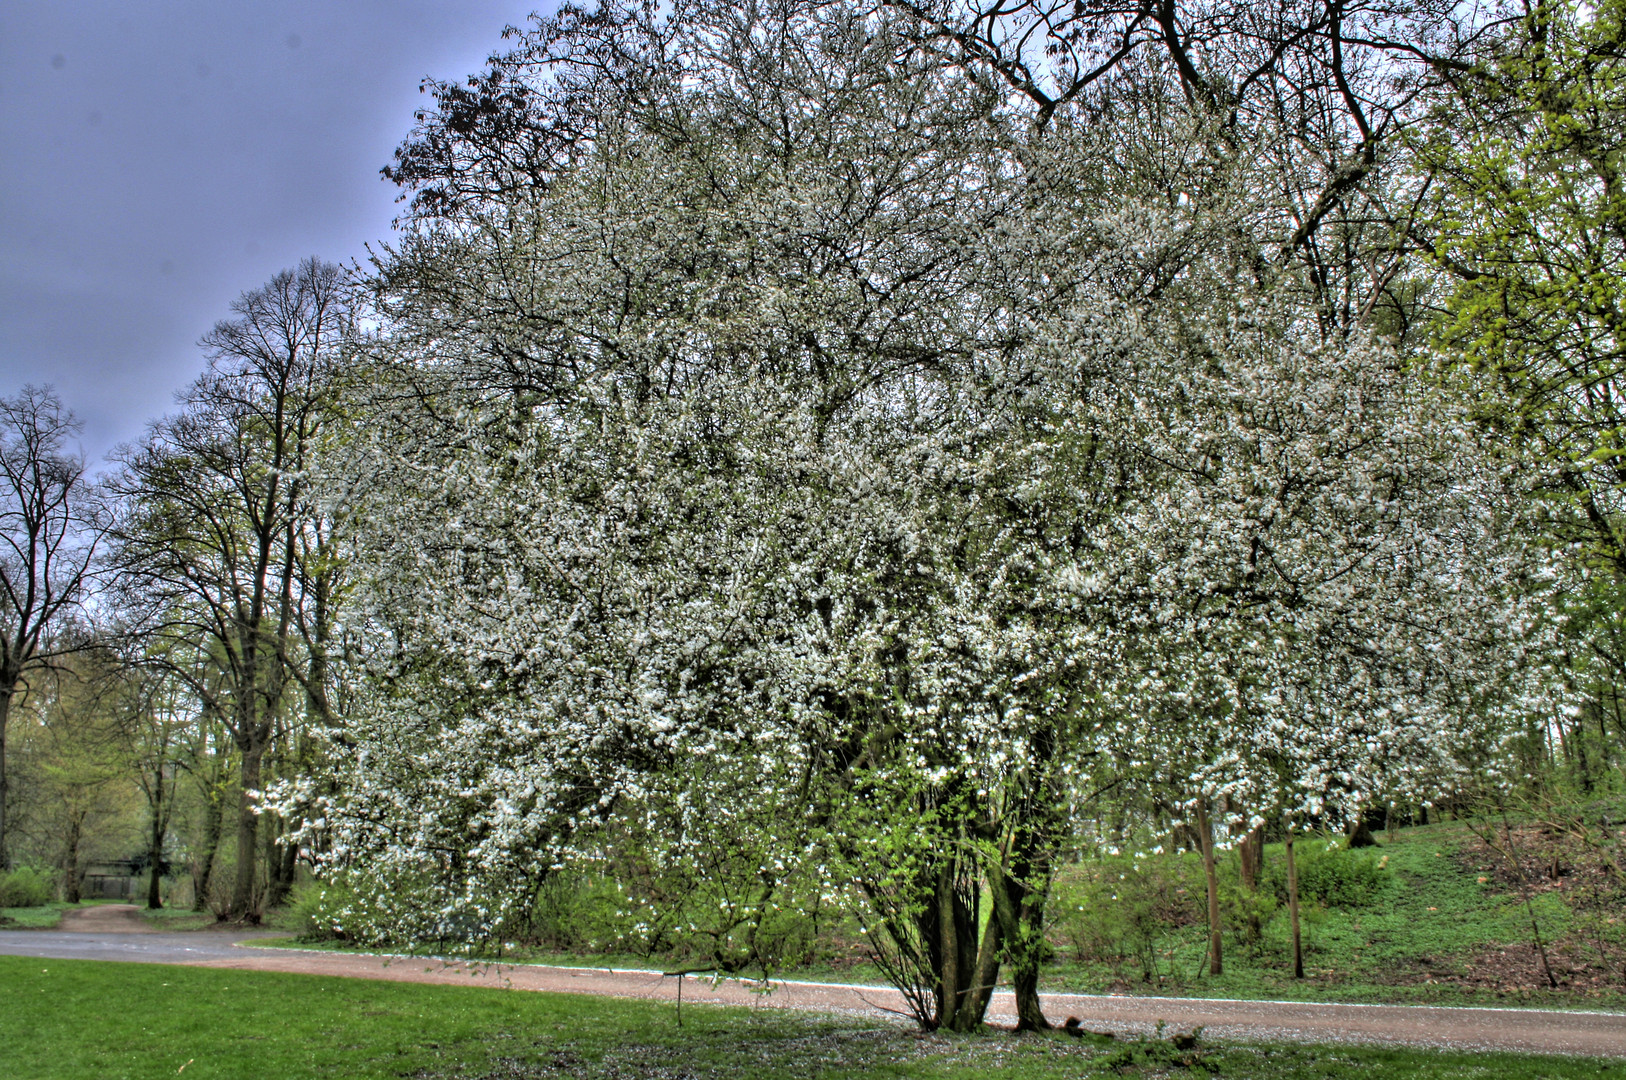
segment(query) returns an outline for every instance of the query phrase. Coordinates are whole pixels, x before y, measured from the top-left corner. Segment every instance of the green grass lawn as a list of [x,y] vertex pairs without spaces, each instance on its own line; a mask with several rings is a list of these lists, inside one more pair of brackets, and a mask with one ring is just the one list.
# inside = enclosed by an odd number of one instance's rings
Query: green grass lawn
[[142,908],[141,915],[156,928],[167,932],[200,929],[216,925],[219,921],[212,912],[199,912],[183,907],[166,907],[157,910]]
[[1093,1042],[1048,1035],[927,1036],[904,1027],[762,1009],[687,1007],[680,1029],[673,1006],[601,998],[152,965],[0,957],[0,1062],[10,1080],[101,1078],[412,1078],[416,1080],[524,1080],[571,1077],[623,1080],[650,1077],[702,1080],[761,1077],[1057,1078],[1214,1075],[1265,1079],[1346,1076],[1535,1080],[1619,1075],[1618,1061],[1348,1047],[1209,1045],[1182,1052],[1167,1041]]
[[62,911],[72,906],[60,903],[52,903],[46,905],[31,907],[12,907],[0,908],[0,929],[47,929],[55,927],[60,921]]

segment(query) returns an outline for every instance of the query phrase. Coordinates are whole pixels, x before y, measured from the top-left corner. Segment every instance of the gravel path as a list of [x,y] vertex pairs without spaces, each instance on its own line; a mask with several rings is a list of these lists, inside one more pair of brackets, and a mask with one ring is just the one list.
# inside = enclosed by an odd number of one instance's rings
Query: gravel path
[[[242,939],[266,936],[264,931],[164,933],[130,925],[141,920],[136,908],[113,905],[69,913],[80,916],[57,931],[0,931],[0,954],[181,964],[235,969],[592,994],[675,1002],[681,989],[683,1002],[749,1005],[892,1017],[903,1003],[891,988],[803,982],[776,982],[771,994],[743,981],[664,977],[658,972],[540,966],[479,964],[244,946]],[[1077,1015],[1087,1029],[1124,1035],[1151,1032],[1160,1021],[1182,1032],[1202,1025],[1207,1037],[1261,1041],[1354,1042],[1462,1049],[1557,1053],[1626,1058],[1626,1014],[1411,1006],[1345,1005],[1053,994],[1042,999],[1053,1022]],[[1014,1004],[1009,993],[996,994],[988,1012],[991,1023],[1015,1023]]]
[[65,910],[59,922],[58,931],[81,933],[156,933],[155,927],[141,915],[141,909],[135,905],[123,904],[109,904]]

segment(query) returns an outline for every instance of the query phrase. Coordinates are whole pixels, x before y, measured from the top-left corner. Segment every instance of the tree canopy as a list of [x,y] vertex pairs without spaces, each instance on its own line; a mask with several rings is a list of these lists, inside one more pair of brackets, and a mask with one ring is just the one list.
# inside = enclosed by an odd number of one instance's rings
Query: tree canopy
[[[342,733],[351,750],[334,793],[293,792],[332,833],[334,862],[366,869],[376,920],[434,937],[475,924],[499,936],[582,835],[668,807],[680,836],[733,821],[763,858],[764,907],[778,872],[804,864],[853,886],[923,1024],[974,1027],[1001,959],[1011,962],[1025,1025],[1043,1025],[1035,994],[1049,866],[1073,827],[1064,810],[1113,774],[1158,779],[1178,816],[1246,828],[1265,817],[1344,819],[1376,798],[1423,791],[1501,738],[1496,718],[1541,697],[1540,673],[1501,660],[1539,631],[1541,558],[1500,525],[1520,511],[1469,415],[1446,391],[1415,377],[1374,321],[1390,279],[1367,256],[1327,257],[1344,218],[1391,189],[1365,141],[1330,158],[1283,152],[1371,126],[1342,58],[1343,12],[1329,8],[1280,49],[1334,72],[1326,128],[1281,107],[1285,73],[1225,87],[1239,30],[1199,46],[1149,14],[1113,15],[1136,45],[1090,76],[1072,61],[1007,34],[955,30],[951,14],[898,5],[692,3],[670,11],[613,6],[541,20],[467,87],[443,84],[389,171],[411,196],[400,239],[374,265],[371,423],[345,447],[343,471],[367,505],[355,555],[366,581],[351,630],[376,679]],[[1088,21],[1037,22],[1026,33],[1083,46]],[[435,898],[425,909],[399,902],[400,880]],[[748,808],[775,808],[772,836]],[[996,916],[978,940],[985,889]]]

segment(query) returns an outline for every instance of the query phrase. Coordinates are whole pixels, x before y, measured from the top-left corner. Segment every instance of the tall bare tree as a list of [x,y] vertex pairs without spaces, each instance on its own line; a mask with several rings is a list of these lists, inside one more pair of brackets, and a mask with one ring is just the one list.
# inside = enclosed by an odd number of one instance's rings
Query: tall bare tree
[[239,754],[241,786],[237,831],[237,866],[229,915],[237,919],[257,919],[256,862],[261,826],[256,799],[268,750],[279,731],[303,675],[290,672],[304,632],[300,558],[312,516],[310,471],[315,444],[330,415],[331,373],[348,318],[341,270],[312,258],[242,296],[233,306],[235,317],[221,322],[201,340],[209,355],[209,368],[182,397],[182,411],[156,424],[144,444],[123,453],[124,470],[116,482],[125,507],[118,534],[128,590],[149,603],[157,636],[190,642],[217,666],[219,678],[199,678],[192,688],[206,711],[223,719]]
[[15,397],[0,398],[0,869],[10,868],[6,830],[6,735],[12,704],[26,688],[26,676],[73,646],[52,638],[82,599],[103,521],[85,474],[84,459],[67,448],[81,424],[50,388],[26,387]]

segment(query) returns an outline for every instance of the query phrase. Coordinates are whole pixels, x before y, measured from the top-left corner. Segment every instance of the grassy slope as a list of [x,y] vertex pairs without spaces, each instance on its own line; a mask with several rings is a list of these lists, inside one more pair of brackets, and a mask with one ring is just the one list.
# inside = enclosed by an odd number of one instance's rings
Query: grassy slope
[[1162,1042],[1094,1044],[1057,1035],[1016,1037],[1000,1034],[955,1038],[920,1035],[904,1028],[765,1010],[693,1008],[685,1010],[681,1029],[671,1006],[607,999],[151,965],[0,957],[0,1055],[11,1080],[51,1080],[92,1076],[111,1078],[397,1078],[428,1080],[524,1080],[560,1077],[683,1077],[695,1080],[754,1077],[1058,1078],[1183,1075],[1244,1076],[1268,1080],[1307,1076],[1450,1077],[1468,1080],[1564,1080],[1608,1076],[1619,1064],[1594,1060],[1340,1047],[1203,1046],[1192,1056]]
[[[1496,858],[1460,823],[1400,830],[1380,848],[1393,875],[1388,888],[1371,903],[1354,909],[1308,907],[1303,916],[1306,980],[1292,980],[1289,920],[1284,906],[1267,921],[1257,945],[1227,937],[1226,974],[1214,978],[1206,973],[1206,926],[1196,922],[1161,936],[1156,946],[1162,982],[1147,982],[1135,966],[1059,961],[1047,981],[1048,989],[1281,999],[1626,1009],[1626,985],[1617,978],[1613,986],[1572,985],[1555,992],[1543,988],[1531,945],[1530,921],[1520,895],[1496,874]],[[1566,939],[1575,921],[1561,889],[1537,894],[1533,905],[1545,940],[1576,948]],[[1279,844],[1267,847],[1266,860],[1284,859]],[[1195,894],[1202,886],[1194,868],[1189,877]],[[1500,955],[1510,949],[1516,961]]]

